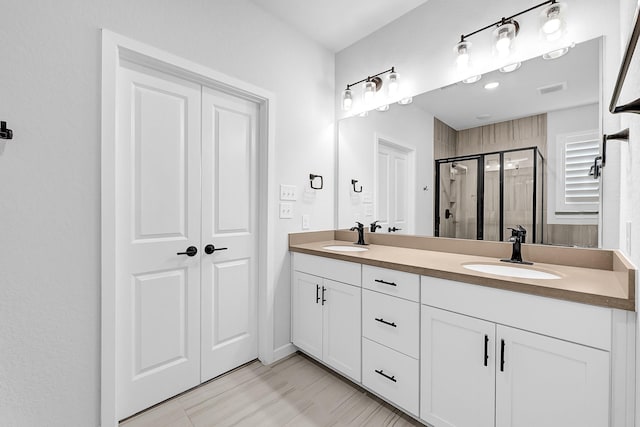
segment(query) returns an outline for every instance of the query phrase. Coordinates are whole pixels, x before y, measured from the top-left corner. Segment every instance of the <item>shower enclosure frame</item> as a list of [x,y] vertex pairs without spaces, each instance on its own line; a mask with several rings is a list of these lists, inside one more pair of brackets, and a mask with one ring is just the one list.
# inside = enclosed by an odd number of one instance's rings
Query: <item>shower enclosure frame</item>
[[[544,218],[544,177],[545,159],[537,146],[531,146],[476,154],[451,157],[435,160],[435,183],[434,206],[434,236],[439,238],[440,230],[440,166],[444,164],[472,160],[476,160],[478,164],[477,171],[477,195],[484,194],[485,156],[499,155],[499,241],[504,241],[505,236],[504,223],[504,153],[533,150],[533,179],[532,206],[532,227],[531,234],[533,243],[544,243],[544,220],[540,220],[540,242],[535,242],[537,234],[537,192],[541,191],[543,196],[540,200],[540,209],[542,218]],[[476,240],[484,240],[484,197],[476,197]],[[542,178],[538,184],[538,160],[540,160],[541,176]]]

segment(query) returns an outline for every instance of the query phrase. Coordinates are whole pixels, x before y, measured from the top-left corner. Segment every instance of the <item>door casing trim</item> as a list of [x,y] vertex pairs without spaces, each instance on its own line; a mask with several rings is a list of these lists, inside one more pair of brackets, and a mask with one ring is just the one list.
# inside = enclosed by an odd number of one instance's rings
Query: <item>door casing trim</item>
[[268,197],[274,184],[274,172],[275,152],[275,110],[276,98],[273,93],[178,56],[102,28],[101,101],[101,344],[100,425],[104,427],[114,427],[118,426],[116,391],[116,296],[115,288],[116,256],[116,119],[117,100],[116,95],[118,70],[122,60],[136,63],[243,98],[256,102],[259,107],[258,174],[258,301],[258,358],[267,365],[275,360],[274,341],[274,319],[273,308],[275,280],[273,251],[267,249],[274,246],[275,223],[272,212],[275,212],[274,201]]

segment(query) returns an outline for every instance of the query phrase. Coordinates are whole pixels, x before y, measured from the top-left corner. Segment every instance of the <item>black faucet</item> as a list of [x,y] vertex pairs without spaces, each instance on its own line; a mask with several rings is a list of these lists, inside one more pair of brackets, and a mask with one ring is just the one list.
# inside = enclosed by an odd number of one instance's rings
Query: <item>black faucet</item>
[[501,259],[500,261],[506,262],[523,264],[532,265],[533,263],[522,260],[521,249],[521,244],[526,242],[526,229],[520,225],[517,225],[516,228],[508,228],[513,231],[509,241],[513,243],[511,259]]
[[357,226],[350,229],[350,231],[357,231],[358,233],[358,241],[354,244],[362,245],[366,245],[366,244],[364,240],[364,226],[361,222],[356,222]]
[[370,224],[370,232],[374,233],[376,230],[382,228],[381,225],[377,224],[378,223],[378,219]]

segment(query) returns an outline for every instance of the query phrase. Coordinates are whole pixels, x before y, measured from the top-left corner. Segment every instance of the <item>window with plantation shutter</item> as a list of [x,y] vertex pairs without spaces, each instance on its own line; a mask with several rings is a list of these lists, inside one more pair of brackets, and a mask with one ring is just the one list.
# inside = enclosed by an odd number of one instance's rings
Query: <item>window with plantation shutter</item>
[[556,211],[559,213],[596,214],[599,208],[600,182],[589,175],[590,168],[594,163],[595,157],[599,156],[600,144],[599,132],[595,131],[558,135],[558,142],[559,156],[558,175],[556,194]]

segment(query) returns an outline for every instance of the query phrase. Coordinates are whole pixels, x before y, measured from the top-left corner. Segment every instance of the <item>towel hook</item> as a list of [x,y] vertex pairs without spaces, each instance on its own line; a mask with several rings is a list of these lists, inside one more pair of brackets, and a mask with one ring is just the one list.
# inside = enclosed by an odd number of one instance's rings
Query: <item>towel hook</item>
[[362,186],[361,184],[359,190],[356,189],[356,185],[354,184],[358,183],[358,180],[353,179],[352,178],[351,183],[353,187],[353,191],[356,193],[361,193],[363,189]]
[[[320,175],[310,174],[309,177],[310,181],[310,185],[312,189],[322,189],[323,187],[323,177]],[[316,178],[320,178],[320,183],[319,187],[315,187],[313,183]]]

